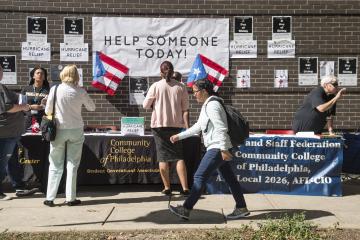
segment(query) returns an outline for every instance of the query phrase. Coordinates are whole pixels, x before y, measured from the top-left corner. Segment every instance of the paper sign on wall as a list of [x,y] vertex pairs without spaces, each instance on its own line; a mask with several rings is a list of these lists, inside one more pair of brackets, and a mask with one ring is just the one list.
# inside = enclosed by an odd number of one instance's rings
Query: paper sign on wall
[[122,117],[121,120],[121,134],[124,135],[134,135],[143,136],[144,134],[144,117]]

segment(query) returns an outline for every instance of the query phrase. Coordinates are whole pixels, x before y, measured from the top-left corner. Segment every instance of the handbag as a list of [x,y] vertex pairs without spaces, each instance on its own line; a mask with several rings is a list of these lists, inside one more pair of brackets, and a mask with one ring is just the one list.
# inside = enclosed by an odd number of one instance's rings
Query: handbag
[[56,137],[56,128],[55,113],[55,109],[56,95],[58,84],[55,88],[54,98],[53,105],[53,110],[51,115],[50,116],[44,115],[42,118],[41,124],[40,127],[42,138],[44,140],[50,142],[50,141],[54,141]]

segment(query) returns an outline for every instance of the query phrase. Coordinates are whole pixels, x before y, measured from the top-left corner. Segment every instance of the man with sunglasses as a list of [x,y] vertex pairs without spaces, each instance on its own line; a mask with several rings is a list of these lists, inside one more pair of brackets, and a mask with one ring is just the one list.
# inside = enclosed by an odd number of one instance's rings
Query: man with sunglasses
[[308,131],[312,131],[316,134],[321,134],[327,122],[327,126],[329,134],[334,134],[333,129],[333,117],[336,112],[336,103],[340,98],[344,94],[345,88],[338,90],[338,84],[337,79],[334,75],[329,75],[321,78],[321,86],[314,89],[306,96],[302,105],[297,111],[293,121],[292,128],[294,132]]

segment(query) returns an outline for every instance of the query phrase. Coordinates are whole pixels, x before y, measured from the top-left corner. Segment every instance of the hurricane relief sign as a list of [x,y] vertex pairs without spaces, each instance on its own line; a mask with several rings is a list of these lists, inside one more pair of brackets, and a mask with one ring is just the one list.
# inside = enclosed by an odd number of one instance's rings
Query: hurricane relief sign
[[129,76],[159,76],[159,68],[161,63],[166,60],[171,61],[177,71],[187,75],[197,54],[202,54],[216,62],[221,63],[224,68],[228,69],[229,63],[229,19],[219,19],[213,18],[209,19],[189,18],[146,18],[124,17],[93,17],[92,22],[93,52],[99,51],[129,67]]
[[[343,158],[342,149],[343,144],[342,140],[336,139],[310,139],[306,138],[250,137],[245,144],[236,149],[234,153],[235,158],[231,163],[238,180],[245,192],[282,193],[306,195],[342,196],[340,175],[341,171]],[[215,193],[221,191],[228,191],[222,176],[217,175],[209,185],[208,183],[209,192]]]
[[134,135],[143,136],[144,134],[144,117],[122,117],[121,120],[121,134],[124,135]]

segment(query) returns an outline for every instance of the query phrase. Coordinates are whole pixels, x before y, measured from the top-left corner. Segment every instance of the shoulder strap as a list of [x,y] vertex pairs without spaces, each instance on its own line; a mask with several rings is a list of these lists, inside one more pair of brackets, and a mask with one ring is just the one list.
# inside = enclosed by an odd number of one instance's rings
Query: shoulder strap
[[[209,100],[205,106],[205,112],[208,117],[206,110],[207,104],[211,101],[215,101],[219,102],[224,109],[225,110],[224,104],[223,103],[220,99],[216,98],[213,98],[209,99]],[[209,124],[211,120],[211,119],[210,117],[207,123],[206,127],[204,131],[206,133],[208,129]]]
[[57,89],[59,85],[56,85],[55,88],[54,95],[53,108],[52,115],[52,119],[54,119],[55,113],[55,106]]

